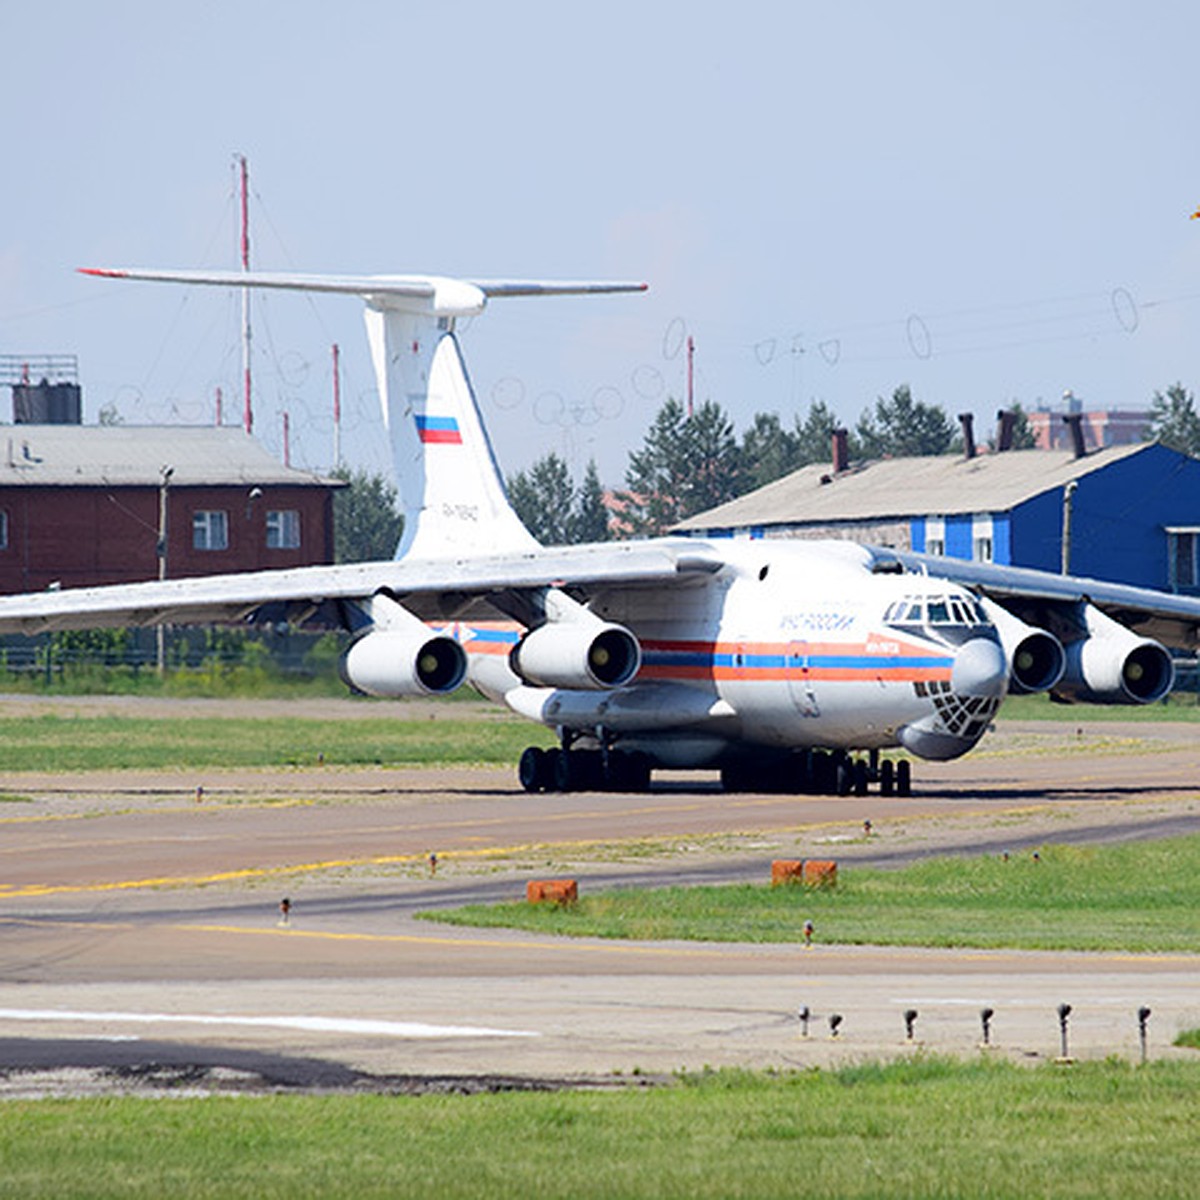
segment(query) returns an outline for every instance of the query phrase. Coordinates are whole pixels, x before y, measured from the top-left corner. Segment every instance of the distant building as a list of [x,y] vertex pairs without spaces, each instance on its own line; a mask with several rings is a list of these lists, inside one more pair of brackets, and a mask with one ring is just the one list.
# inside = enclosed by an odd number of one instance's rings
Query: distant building
[[1045,450],[1071,449],[1073,435],[1067,418],[1078,415],[1085,446],[1088,451],[1116,446],[1139,444],[1146,441],[1150,432],[1151,418],[1148,410],[1099,410],[1085,411],[1080,401],[1068,392],[1061,407],[1056,410],[1041,408],[1026,414],[1028,425],[1036,440],[1037,448]]
[[699,536],[733,536],[753,538],[845,538],[859,542],[1058,572],[1063,562],[1064,501],[1070,484],[1071,532],[1069,565],[1072,574],[1200,595],[1200,462],[1156,442],[1102,449],[1079,457],[1074,451],[1012,451],[982,455],[887,459],[835,470],[828,463],[805,467],[756,491],[682,522],[677,531]]
[[166,498],[166,573],[169,578],[329,563],[333,556],[333,493],[342,483],[281,465],[257,442],[238,428],[87,426],[75,424],[19,424],[0,428],[0,593],[149,580],[159,577],[160,500]]

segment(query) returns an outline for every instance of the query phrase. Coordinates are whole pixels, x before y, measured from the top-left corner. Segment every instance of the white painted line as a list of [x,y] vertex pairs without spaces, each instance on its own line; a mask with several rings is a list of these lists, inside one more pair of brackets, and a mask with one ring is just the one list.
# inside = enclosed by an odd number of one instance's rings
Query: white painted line
[[516,1038],[541,1036],[535,1032],[496,1029],[487,1027],[430,1025],[425,1023],[302,1016],[225,1016],[104,1011],[90,1012],[68,1010],[0,1009],[0,1020],[43,1022],[159,1024],[195,1024],[213,1026],[267,1027],[314,1032],[341,1033],[412,1039],[460,1037],[496,1038]]

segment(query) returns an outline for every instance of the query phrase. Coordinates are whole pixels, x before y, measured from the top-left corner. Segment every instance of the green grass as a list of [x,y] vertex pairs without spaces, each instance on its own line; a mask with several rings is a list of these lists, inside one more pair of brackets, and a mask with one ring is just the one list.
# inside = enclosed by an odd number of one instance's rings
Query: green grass
[[1191,723],[1200,723],[1200,707],[1196,693],[1180,693],[1171,694],[1165,702],[1147,705],[1111,705],[1077,704],[1066,705],[1053,702],[1047,694],[1006,697],[998,717],[998,723],[1001,727],[1005,719],[1024,720],[1041,720],[1072,725],[1094,722],[1156,722],[1165,721]]
[[617,890],[590,895],[584,890],[575,906],[532,905],[522,902],[425,913],[426,919],[480,927],[504,927],[567,935],[633,939],[796,943],[805,920],[813,920],[818,943],[1180,952],[1200,953],[1200,835],[1158,841],[1096,847],[1043,847],[1036,863],[1028,851],[1011,857],[937,858],[894,872],[842,864],[837,888],[816,890],[797,886],[741,885],[683,888]]
[[0,719],[0,772],[123,769],[152,769],[207,766],[262,767],[314,764],[322,753],[327,765],[513,764],[526,744],[553,745],[553,733],[511,716],[459,719],[450,708],[446,715],[417,720],[380,716],[374,705],[366,705],[360,720],[323,720],[286,717],[250,719],[202,717],[156,719],[143,716],[41,716]]
[[1200,1029],[1184,1030],[1177,1036],[1173,1044],[1181,1048],[1200,1049]]
[[152,665],[135,668],[126,666],[76,665],[62,672],[54,671],[48,681],[41,671],[4,672],[0,677],[0,689],[11,693],[44,696],[132,695],[171,698],[235,698],[316,698],[345,697],[348,689],[333,670],[291,674],[269,668],[212,662],[198,667],[171,667],[161,677]]
[[0,1127],[0,1197],[372,1197],[612,1196],[631,1197],[974,1197],[993,1198],[1173,1196],[1193,1195],[1200,1168],[1200,1063],[1157,1062],[1138,1068],[1111,1061],[1061,1070],[919,1057],[890,1064],[772,1076],[730,1072],[696,1074],[665,1088],[611,1092],[408,1097],[362,1096],[5,1102]]
[[[311,764],[322,754],[329,765],[432,764],[457,763],[512,765],[527,744],[552,745],[555,740],[550,730],[519,719],[499,707],[467,714],[452,699],[433,716],[418,720],[405,716],[405,705],[363,701],[363,716],[355,721],[284,717],[240,718],[109,715],[48,715],[0,718],[0,771],[56,771],[221,766],[279,766]],[[1198,720],[1200,710],[1193,705],[1151,706],[1147,709],[1080,706],[1067,709],[1047,703],[1043,697],[1025,697],[1007,701],[1003,715],[1016,719],[1039,718],[1076,721],[1119,718]],[[176,673],[173,686],[190,695],[210,694],[199,671],[190,685],[186,672]],[[238,695],[254,695],[245,680]],[[474,693],[464,691],[463,699],[477,699]],[[306,695],[301,683],[293,694]]]

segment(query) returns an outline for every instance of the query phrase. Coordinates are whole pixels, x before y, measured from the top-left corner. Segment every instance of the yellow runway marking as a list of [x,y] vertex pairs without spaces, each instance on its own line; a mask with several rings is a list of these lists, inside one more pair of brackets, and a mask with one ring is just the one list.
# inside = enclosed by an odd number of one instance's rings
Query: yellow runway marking
[[[679,958],[726,959],[732,954],[748,953],[765,958],[774,953],[814,967],[827,957],[841,957],[848,953],[857,960],[864,952],[884,958],[910,955],[914,948],[902,946],[846,946],[827,944],[804,953],[802,943],[642,943],[613,939],[592,938],[580,939],[547,934],[545,940],[507,939],[503,929],[494,930],[496,936],[422,934],[380,934],[301,929],[293,925],[267,927],[178,922],[148,925],[130,921],[67,921],[32,918],[0,917],[0,927],[15,926],[37,929],[132,932],[149,928],[167,929],[173,932],[374,944],[419,945],[447,948],[461,947],[505,951],[546,951]],[[1086,957],[1091,962],[1198,965],[1200,958],[1197,954],[1151,952],[1141,953],[999,948],[985,951],[951,950],[941,951],[964,962],[1002,963],[1034,956]],[[805,976],[805,986],[824,984],[817,976]]]
[[[32,884],[14,887],[0,884],[0,900],[68,894],[82,894],[157,888],[190,887],[359,867],[397,866],[427,862],[427,851],[406,854],[337,859],[259,868],[245,868],[196,876],[167,876],[89,884]],[[681,832],[676,833],[662,832],[627,838],[618,837],[570,840],[438,850],[440,860],[446,863],[455,859],[500,858],[532,853],[585,851],[597,847],[609,847],[623,843],[669,842],[687,838],[741,838],[759,836],[773,831],[728,829],[713,833]],[[849,818],[789,825],[773,832],[809,832],[858,824]],[[619,815],[629,815],[636,812],[689,811],[706,806],[697,805],[671,809],[651,808],[625,810]],[[994,814],[1037,812],[1047,806],[1036,805]],[[750,807],[773,804],[773,800],[738,803],[733,807]],[[447,823],[440,828],[452,828],[459,824],[477,828],[480,822]],[[570,814],[559,814],[558,819],[566,819]],[[925,819],[938,819],[934,813]],[[405,833],[417,832],[410,828]]]
[[[26,898],[51,895],[89,893],[157,888],[193,886],[199,887],[212,884],[359,866],[399,865],[426,861],[422,853],[394,856],[375,856],[366,858],[334,860],[266,868],[246,868],[204,875],[171,877],[167,876],[89,884],[35,884],[18,887],[0,886],[0,899]],[[460,856],[483,853],[466,851]]]
[[[548,937],[543,941],[495,939],[467,936],[356,933],[298,929],[294,927],[249,927],[221,924],[167,923],[153,927],[175,932],[296,939],[317,941],[432,946],[447,948],[460,947],[512,951],[547,951],[670,957],[726,958],[730,951],[743,948],[731,943],[728,950],[700,944],[695,946],[667,945],[649,945],[631,942],[571,939]],[[46,928],[112,932],[131,932],[149,927],[132,922],[71,922],[0,918],[0,926],[20,926],[38,929]]]

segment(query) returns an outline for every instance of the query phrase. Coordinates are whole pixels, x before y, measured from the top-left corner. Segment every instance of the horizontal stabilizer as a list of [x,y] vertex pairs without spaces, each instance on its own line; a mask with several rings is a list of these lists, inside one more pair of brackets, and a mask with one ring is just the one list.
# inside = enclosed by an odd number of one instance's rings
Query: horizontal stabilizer
[[490,297],[583,295],[646,291],[647,284],[624,282],[570,282],[511,280],[462,280],[439,276],[407,275],[318,275],[281,272],[180,270],[130,268],[81,268],[79,273],[106,278],[232,288],[259,288],[349,294],[361,297],[372,307],[410,311],[436,316],[471,316],[481,313]]

